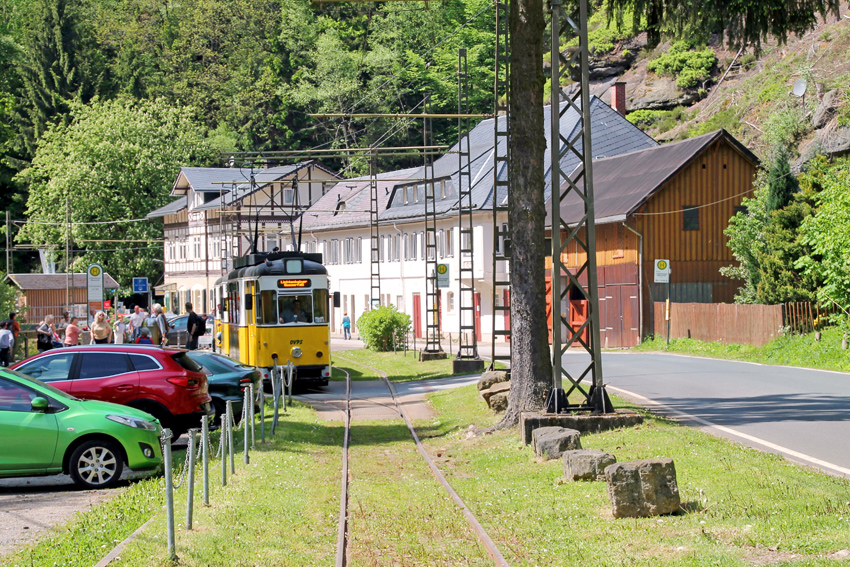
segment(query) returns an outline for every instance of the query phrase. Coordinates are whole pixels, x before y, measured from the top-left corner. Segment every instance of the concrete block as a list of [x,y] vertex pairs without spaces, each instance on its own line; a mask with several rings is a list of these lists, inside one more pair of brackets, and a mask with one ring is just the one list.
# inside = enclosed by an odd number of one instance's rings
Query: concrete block
[[532,433],[536,428],[556,426],[563,427],[577,430],[582,433],[594,433],[638,425],[644,420],[641,415],[625,410],[618,410],[614,413],[597,415],[585,414],[549,414],[533,412],[522,412],[520,419],[520,427],[523,444],[530,444],[532,440]]
[[564,476],[567,480],[577,481],[580,480],[587,480],[591,481],[600,480],[605,480],[605,469],[616,462],[616,457],[604,451],[592,449],[566,451],[562,456]]
[[580,434],[578,431],[561,427],[545,427],[536,429],[533,434],[533,446],[536,456],[548,459],[560,458],[565,451],[572,450],[581,449]]
[[608,466],[605,470],[608,492],[611,500],[613,516],[617,518],[632,517],[645,517],[675,513],[680,509],[680,497],[677,485],[676,474],[673,460],[668,458],[648,459],[618,463]]

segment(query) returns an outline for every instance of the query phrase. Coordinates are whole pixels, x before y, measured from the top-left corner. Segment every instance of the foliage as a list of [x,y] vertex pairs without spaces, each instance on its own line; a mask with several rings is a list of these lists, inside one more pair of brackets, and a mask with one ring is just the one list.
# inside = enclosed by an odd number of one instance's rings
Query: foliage
[[[588,21],[588,41],[592,54],[599,54],[611,52],[617,44],[634,36],[636,30],[641,30],[640,15],[636,20],[634,12],[630,11],[624,12],[620,20],[616,21],[600,9],[591,14]],[[573,35],[565,43],[565,47],[578,47],[578,38]],[[626,49],[621,52],[622,57],[627,57],[631,54]]]
[[356,324],[360,336],[367,348],[377,351],[393,351],[394,338],[403,336],[410,331],[412,323],[410,316],[397,310],[393,305],[383,306],[368,311],[361,315]]
[[798,189],[796,181],[791,172],[787,149],[784,145],[776,148],[774,157],[771,163],[768,174],[766,204],[765,204],[767,211],[775,211],[779,209],[783,209],[791,200],[793,195]]
[[644,131],[653,129],[658,133],[664,133],[674,128],[683,122],[688,120],[688,114],[685,107],[680,106],[670,110],[650,110],[644,109],[633,111],[626,116],[627,120]]
[[825,302],[833,300],[846,307],[850,305],[850,213],[850,192],[846,191],[850,183],[850,159],[844,158],[831,163],[827,162],[825,158],[819,157],[811,162],[801,178],[801,185],[820,192],[817,199],[819,207],[816,215],[805,219],[801,227],[803,243],[810,247],[811,252],[806,256],[798,260],[795,267],[802,270],[805,274],[823,281],[823,287],[817,292],[820,299]]
[[[18,240],[59,248],[59,257],[63,257],[66,238],[66,203],[70,204],[72,222],[79,223],[143,219],[147,213],[169,202],[169,190],[181,166],[206,164],[216,157],[208,148],[192,110],[170,106],[161,100],[137,103],[123,99],[83,105],[76,103],[71,106],[70,123],[53,125],[40,140],[32,165],[17,177],[29,187],[28,212],[30,222],[17,235]],[[152,278],[161,269],[153,260],[162,256],[162,246],[155,243],[162,238],[161,224],[146,220],[126,223],[74,225],[70,236],[76,246],[84,249],[82,255],[73,255],[74,269],[81,272],[89,262],[103,263],[105,269],[123,285],[127,286],[133,276],[146,275]]]
[[5,320],[9,313],[15,311],[19,311],[17,302],[19,293],[17,288],[13,285],[5,281],[6,273],[0,271],[0,320]]
[[719,0],[710,4],[699,0],[684,0],[673,2],[662,0],[604,0],[606,12],[621,21],[624,14],[630,12],[641,15],[645,18],[650,46],[658,45],[663,35],[678,38],[698,37],[703,40],[715,33],[725,37],[730,48],[736,49],[742,46],[751,46],[758,52],[763,41],[772,36],[782,43],[786,43],[789,34],[799,36],[815,27],[819,17],[839,14],[839,0],[806,0],[790,3],[785,0]]
[[689,88],[707,80],[717,61],[714,51],[707,48],[702,50],[694,51],[695,44],[688,40],[682,40],[673,44],[667,52],[662,54],[657,58],[648,62],[647,69],[659,75],[666,75],[676,77],[677,86],[683,88]]

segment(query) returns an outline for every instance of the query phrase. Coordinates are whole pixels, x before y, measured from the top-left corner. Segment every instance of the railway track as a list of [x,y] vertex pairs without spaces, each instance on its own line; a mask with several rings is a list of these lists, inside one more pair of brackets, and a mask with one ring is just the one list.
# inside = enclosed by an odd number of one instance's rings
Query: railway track
[[[404,420],[419,453],[426,462],[431,472],[464,516],[481,544],[497,567],[510,567],[503,555],[472,512],[449,483],[424,448],[403,405],[399,403],[398,396],[394,386],[389,380],[387,374],[379,369],[349,360],[336,354],[339,360],[363,366],[379,373],[388,389],[393,401],[395,411]],[[350,374],[342,368],[336,368],[346,374],[346,397],[344,411],[345,428],[343,446],[341,493],[337,544],[336,567],[346,567],[348,556],[348,518],[349,454],[351,414],[351,383]]]

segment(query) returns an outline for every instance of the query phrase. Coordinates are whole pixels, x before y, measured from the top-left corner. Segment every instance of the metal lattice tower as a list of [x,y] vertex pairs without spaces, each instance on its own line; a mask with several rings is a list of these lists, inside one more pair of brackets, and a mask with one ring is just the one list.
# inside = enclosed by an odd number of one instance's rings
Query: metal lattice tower
[[[506,355],[496,354],[496,341],[499,336],[504,337],[510,347],[510,328],[500,329],[497,323],[498,315],[506,319],[510,317],[510,303],[509,299],[510,287],[509,262],[510,250],[510,230],[508,216],[509,207],[508,202],[509,193],[508,176],[510,125],[509,106],[510,96],[510,42],[508,21],[509,5],[507,1],[494,3],[496,28],[494,101],[493,210],[493,260],[492,281],[493,301],[491,370],[497,360],[510,360],[510,354]],[[503,268],[500,275],[499,267]],[[504,174],[500,180],[500,173]]]
[[[551,0],[551,67],[552,71],[551,94],[551,131],[550,146],[552,191],[551,202],[552,251],[553,385],[547,404],[547,411],[554,413],[575,408],[569,404],[569,395],[579,391],[584,398],[581,407],[590,407],[597,412],[611,412],[610,402],[606,398],[602,381],[596,255],[595,222],[592,175],[591,119],[588,57],[587,0],[580,0],[579,25],[564,12],[563,0]],[[588,303],[588,316],[585,322],[574,330],[560,309],[564,301],[578,294]],[[573,374],[562,367],[562,356],[570,346],[579,345],[590,355],[590,363],[579,373]],[[584,204],[584,215],[576,225],[569,226],[560,215],[560,204],[570,194],[577,194]],[[582,116],[579,131],[568,140],[560,130],[560,118],[570,110]],[[568,96],[560,86],[561,77],[568,74],[568,69],[578,65],[581,77],[578,89]],[[585,260],[573,273],[564,263],[562,256],[569,246],[584,252]],[[560,37],[579,36],[579,47],[567,59],[560,51]],[[578,157],[581,163],[572,173],[565,172],[560,168],[564,158],[571,153]],[[585,391],[583,381],[590,374],[592,381],[591,387]],[[565,393],[562,387],[564,376],[571,384]],[[565,288],[561,289],[561,273],[568,279]],[[562,325],[566,328],[567,341],[562,340]],[[586,276],[587,285],[583,286],[580,281],[582,274]],[[561,111],[559,102],[563,99],[567,103]],[[566,238],[561,239],[561,230],[567,234]]]
[[[437,287],[437,271],[438,263],[437,258],[436,197],[436,186],[434,180],[434,174],[433,155],[427,151],[423,153],[424,159],[424,169],[425,229],[426,305],[426,346],[423,352],[430,353],[437,353],[441,351],[440,291]],[[423,146],[427,147],[433,143],[432,119],[427,117],[423,119]],[[423,108],[426,114],[430,113],[430,96],[426,96],[426,102]]]
[[458,359],[478,359],[477,336],[475,325],[475,297],[473,227],[472,211],[473,212],[471,167],[470,119],[463,116],[469,114],[469,98],[467,56],[467,50],[463,48],[458,51],[458,182],[459,258],[459,338]]
[[379,227],[379,210],[377,173],[377,169],[374,155],[371,155],[369,163],[370,189],[370,240],[371,260],[370,264],[371,274],[370,281],[371,289],[370,294],[371,308],[377,308],[381,303],[380,272],[380,265],[381,257]]

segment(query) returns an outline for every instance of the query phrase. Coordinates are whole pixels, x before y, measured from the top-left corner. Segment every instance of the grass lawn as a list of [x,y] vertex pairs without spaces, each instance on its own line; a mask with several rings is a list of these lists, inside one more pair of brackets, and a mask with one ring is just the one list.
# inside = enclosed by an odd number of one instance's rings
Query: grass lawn
[[[332,356],[333,364],[344,368],[350,372],[352,380],[376,380],[380,378],[380,374],[361,365],[366,365],[379,368],[387,372],[391,380],[395,382],[404,382],[416,380],[441,378],[453,375],[452,368],[453,356],[446,359],[423,362],[418,362],[418,353],[414,351],[409,351],[405,354],[401,352],[377,352],[366,349],[358,350],[342,351]],[[345,374],[335,368],[330,379],[337,380],[345,380]],[[497,367],[503,368],[502,363],[497,363]],[[490,363],[485,360],[485,367]]]
[[850,350],[841,350],[843,332],[835,326],[822,331],[821,341],[816,341],[813,334],[785,336],[779,338],[762,347],[714,342],[707,342],[691,339],[671,339],[669,349],[663,337],[648,340],[631,350],[638,351],[666,351],[698,356],[781,365],[850,372]]

